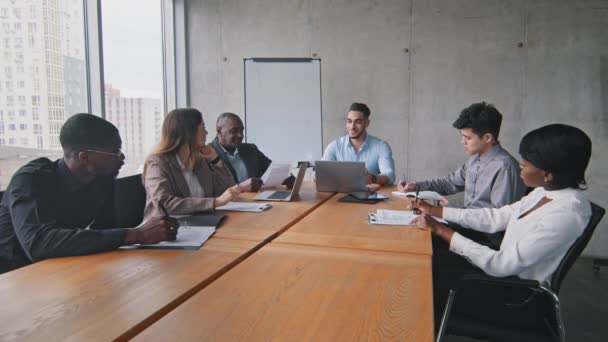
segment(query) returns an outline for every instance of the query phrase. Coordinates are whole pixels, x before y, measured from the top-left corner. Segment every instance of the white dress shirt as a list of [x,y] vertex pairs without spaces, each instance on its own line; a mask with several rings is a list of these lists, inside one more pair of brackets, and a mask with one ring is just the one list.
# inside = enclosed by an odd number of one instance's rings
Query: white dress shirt
[[[500,208],[466,209],[444,208],[444,219],[481,232],[490,233],[506,230],[499,252],[479,244],[457,233],[453,235],[449,248],[453,252],[462,256],[491,276],[503,277],[516,275],[523,279],[530,279],[548,283],[570,246],[582,233],[591,218],[591,206],[584,191],[569,188],[561,190],[549,191],[539,187],[518,202]],[[517,219],[536,205],[544,196],[552,200],[521,219]]]
[[189,189],[191,197],[206,198],[205,193],[196,175],[191,171],[186,170],[184,165],[178,156],[176,154],[176,158]]

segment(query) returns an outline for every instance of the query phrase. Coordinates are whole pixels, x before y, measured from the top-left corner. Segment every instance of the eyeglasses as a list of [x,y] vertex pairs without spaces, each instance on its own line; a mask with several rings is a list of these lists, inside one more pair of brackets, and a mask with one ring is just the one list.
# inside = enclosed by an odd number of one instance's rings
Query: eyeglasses
[[107,152],[103,151],[88,149],[85,151],[90,152],[91,152],[103,154],[112,155],[118,158],[119,159],[124,158],[125,155],[124,154],[121,149],[118,149],[118,152],[116,153]]

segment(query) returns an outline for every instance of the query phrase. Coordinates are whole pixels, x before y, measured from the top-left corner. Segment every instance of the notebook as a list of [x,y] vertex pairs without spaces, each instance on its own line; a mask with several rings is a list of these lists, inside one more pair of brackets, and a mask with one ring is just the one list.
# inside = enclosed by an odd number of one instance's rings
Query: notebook
[[272,208],[272,205],[268,203],[261,203],[239,202],[228,202],[226,205],[214,208],[216,210],[231,211],[254,212],[261,212],[270,208]]
[[178,233],[175,241],[165,241],[155,244],[138,244],[120,247],[123,249],[134,249],[138,248],[143,249],[199,249],[214,233],[221,222],[226,217],[223,215],[216,215],[204,214],[202,215],[191,215],[183,216],[177,215],[172,217],[177,219],[179,224]]

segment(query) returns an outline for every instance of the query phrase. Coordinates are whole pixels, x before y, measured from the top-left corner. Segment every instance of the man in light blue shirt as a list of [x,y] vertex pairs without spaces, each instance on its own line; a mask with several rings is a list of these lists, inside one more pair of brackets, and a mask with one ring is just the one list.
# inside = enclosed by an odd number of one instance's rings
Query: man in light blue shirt
[[366,130],[370,123],[370,110],[367,105],[360,103],[353,103],[350,108],[347,114],[346,126],[348,134],[333,141],[327,147],[323,156],[323,160],[348,161],[361,161],[365,162],[367,172],[366,179],[366,183],[380,185],[393,184],[395,180],[394,167],[394,161],[392,157],[392,151],[388,143],[367,133]]

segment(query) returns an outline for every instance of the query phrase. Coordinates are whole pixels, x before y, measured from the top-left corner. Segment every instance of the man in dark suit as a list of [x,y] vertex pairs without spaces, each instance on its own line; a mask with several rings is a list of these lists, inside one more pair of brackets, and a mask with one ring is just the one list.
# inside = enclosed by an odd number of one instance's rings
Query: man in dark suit
[[[217,130],[217,135],[211,144],[216,151],[218,155],[231,172],[235,181],[243,191],[250,191],[254,192],[258,191],[262,184],[261,177],[270,165],[272,161],[261,152],[255,144],[243,143],[244,133],[244,126],[242,121],[239,116],[233,113],[223,113],[218,117],[216,126]],[[295,179],[291,176],[285,180],[283,184],[291,188]]]

